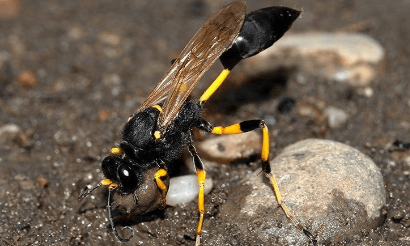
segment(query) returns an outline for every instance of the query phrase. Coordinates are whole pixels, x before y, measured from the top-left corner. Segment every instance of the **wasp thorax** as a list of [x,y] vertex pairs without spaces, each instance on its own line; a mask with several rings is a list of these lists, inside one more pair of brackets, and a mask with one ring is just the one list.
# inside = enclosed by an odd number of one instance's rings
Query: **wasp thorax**
[[122,139],[135,147],[140,148],[145,148],[151,146],[154,142],[154,132],[157,126],[156,122],[158,117],[159,111],[153,108],[148,108],[150,109],[145,110],[134,115],[126,124],[122,132]]

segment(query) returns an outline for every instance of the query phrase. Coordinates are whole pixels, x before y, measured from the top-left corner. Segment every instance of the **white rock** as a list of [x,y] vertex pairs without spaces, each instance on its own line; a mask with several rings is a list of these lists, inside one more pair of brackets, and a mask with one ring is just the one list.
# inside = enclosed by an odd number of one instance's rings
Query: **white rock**
[[10,134],[17,134],[20,130],[21,132],[21,128],[18,125],[14,124],[7,124],[1,127],[0,128],[0,136],[7,133]]
[[[186,175],[184,176],[174,177],[170,179],[170,186],[167,195],[167,205],[174,206],[187,203],[197,198],[198,194],[199,187],[197,181],[197,175]],[[205,191],[204,189],[205,195],[209,193],[213,187],[213,183],[212,179],[208,178],[205,181]]]
[[328,123],[331,128],[338,128],[344,125],[346,122],[348,118],[348,117],[347,113],[343,110],[335,107],[329,106],[324,111],[324,112],[328,119]]
[[[10,143],[22,130],[18,125],[14,124],[7,124],[0,127],[0,144],[4,145],[3,144]],[[9,144],[7,144],[8,147]]]

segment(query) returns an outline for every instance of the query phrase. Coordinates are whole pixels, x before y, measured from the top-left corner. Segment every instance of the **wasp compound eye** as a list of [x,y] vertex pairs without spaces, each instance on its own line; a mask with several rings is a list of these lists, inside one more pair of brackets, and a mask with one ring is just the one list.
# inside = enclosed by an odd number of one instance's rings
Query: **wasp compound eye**
[[126,192],[130,192],[134,190],[137,186],[139,182],[139,181],[138,177],[132,168],[125,164],[121,164],[118,169],[118,175],[122,188],[123,186],[125,190],[124,191]]

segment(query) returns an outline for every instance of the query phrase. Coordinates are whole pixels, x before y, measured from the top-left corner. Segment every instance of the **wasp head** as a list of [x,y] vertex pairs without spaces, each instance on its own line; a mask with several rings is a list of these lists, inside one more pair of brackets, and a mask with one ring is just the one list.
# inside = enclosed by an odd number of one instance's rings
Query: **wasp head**
[[106,178],[110,180],[114,183],[118,184],[118,190],[124,193],[133,193],[140,185],[143,181],[143,177],[141,168],[133,165],[126,159],[116,156],[107,156],[103,161],[101,165],[103,173]]

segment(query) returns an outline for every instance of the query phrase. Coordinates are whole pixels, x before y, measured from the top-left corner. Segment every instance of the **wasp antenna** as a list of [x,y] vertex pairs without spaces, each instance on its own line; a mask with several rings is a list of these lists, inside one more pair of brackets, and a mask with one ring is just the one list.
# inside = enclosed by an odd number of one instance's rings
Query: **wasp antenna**
[[87,188],[89,187],[87,186],[81,190],[80,194],[78,198],[78,201],[80,201],[84,198],[86,197],[96,189],[102,185],[101,181],[100,183],[99,183],[91,189]]
[[130,227],[128,226],[122,228],[127,229],[130,231],[131,231],[131,236],[127,238],[123,238],[119,235],[114,223],[113,216],[112,218],[111,201],[111,192],[117,187],[113,188],[109,187],[108,198],[108,202],[107,206],[109,217],[110,223],[114,234],[118,240],[122,242],[126,242],[130,241],[130,239],[134,237],[134,230]]

